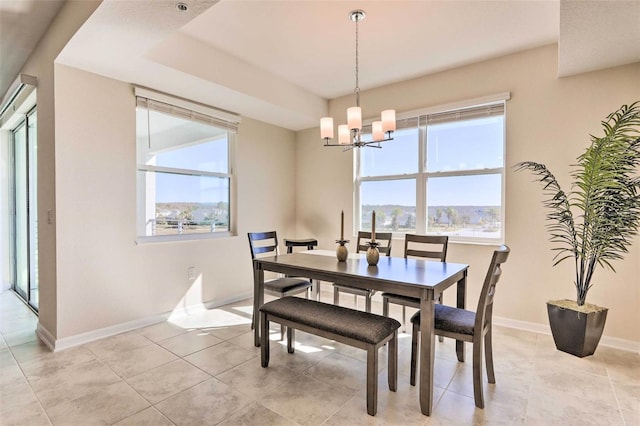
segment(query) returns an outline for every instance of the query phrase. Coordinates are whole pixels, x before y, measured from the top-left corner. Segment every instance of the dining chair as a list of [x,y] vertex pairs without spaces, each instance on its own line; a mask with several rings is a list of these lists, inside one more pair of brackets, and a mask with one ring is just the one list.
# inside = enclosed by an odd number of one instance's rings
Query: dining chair
[[[371,289],[366,289],[356,288],[343,283],[333,283],[334,297],[333,303],[339,306],[339,300],[340,292],[352,294],[354,295],[354,302],[357,309],[357,296],[363,296],[365,299],[365,312],[371,312],[371,300],[376,291]],[[391,253],[392,237],[392,233],[378,232],[376,234],[376,241],[380,244],[378,247],[379,252],[389,257]],[[368,243],[371,239],[371,232],[359,231],[357,236],[356,253],[365,252],[369,247]]]
[[[311,280],[304,278],[303,277],[280,277],[264,281],[264,293],[272,296],[279,297],[289,296],[299,294],[304,292],[307,299],[312,285]],[[248,238],[250,247],[252,262],[257,256],[275,255],[279,254],[278,244],[278,240],[276,231],[271,231],[267,232],[260,232],[248,233]],[[281,340],[283,340],[286,329],[283,325],[281,328]],[[252,316],[252,329],[256,326],[255,312]]]
[[[496,284],[499,280],[502,272],[501,266],[508,258],[510,250],[506,245],[502,245],[499,249],[494,251],[490,265],[480,293],[476,312],[439,304],[434,305],[435,311],[434,331],[436,335],[473,343],[473,381],[475,405],[479,408],[484,408],[482,377],[482,348],[484,339],[484,348],[488,382],[495,383],[492,348],[492,315]],[[412,334],[410,384],[415,386],[416,374],[417,351],[420,327],[420,310],[410,318],[413,325]]]
[[[448,245],[448,236],[421,235],[413,234],[405,234],[404,258],[413,257],[432,259],[438,260],[442,262],[446,261]],[[383,316],[389,316],[389,303],[397,304],[402,306],[402,332],[405,332],[406,326],[406,306],[420,309],[420,299],[386,292],[382,293],[383,305]],[[443,303],[443,292],[438,297],[438,303]]]

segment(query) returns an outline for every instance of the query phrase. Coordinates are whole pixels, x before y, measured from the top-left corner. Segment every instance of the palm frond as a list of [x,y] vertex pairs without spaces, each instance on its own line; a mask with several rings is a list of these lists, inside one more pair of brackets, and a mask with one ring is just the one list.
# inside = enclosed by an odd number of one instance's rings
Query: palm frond
[[543,185],[543,192],[547,198],[542,202],[549,210],[546,217],[549,222],[550,241],[557,245],[552,249],[557,251],[553,265],[573,257],[576,264],[576,287],[579,305],[583,304],[589,289],[597,265],[613,270],[612,262],[623,259],[633,238],[638,232],[640,224],[640,178],[638,171],[640,164],[640,101],[629,105],[625,105],[602,121],[605,134],[601,137],[591,136],[591,144],[578,158],[570,174],[573,179],[571,191],[566,194],[560,187],[555,177],[544,164],[529,161],[518,163],[515,170],[530,170]]

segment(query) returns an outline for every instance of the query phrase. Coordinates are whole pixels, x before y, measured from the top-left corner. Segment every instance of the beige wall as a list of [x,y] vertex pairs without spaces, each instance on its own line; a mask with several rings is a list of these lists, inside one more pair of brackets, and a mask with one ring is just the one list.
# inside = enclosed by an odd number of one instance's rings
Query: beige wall
[[[250,119],[243,118],[236,140],[236,167],[237,201],[235,214],[238,236],[189,242],[135,245],[135,104],[131,85],[55,64],[55,57],[100,2],[70,1],[63,8],[47,34],[21,72],[38,78],[39,192],[39,212],[40,325],[57,340],[163,314],[176,308],[204,302],[223,302],[251,294],[252,282],[250,260],[246,232],[276,229],[281,238],[295,235],[295,136],[293,132]],[[187,279],[187,267],[195,267],[198,277],[194,282]],[[53,224],[47,224],[47,210],[53,211]]]
[[[132,87],[128,84],[56,64],[56,169],[58,288],[58,339],[167,312],[183,306],[206,302],[220,302],[252,294],[251,264],[246,232],[276,229],[281,237],[291,236],[295,230],[295,136],[293,132],[246,118],[242,120],[236,142],[237,209],[238,236],[186,242],[136,244],[135,211],[136,201],[135,100]],[[196,267],[198,279],[192,282],[187,279],[187,267]]]
[[[552,269],[552,253],[547,239],[540,187],[526,173],[514,173],[512,166],[522,160],[533,160],[546,163],[564,185],[568,182],[568,167],[589,143],[589,134],[601,134],[600,121],[623,104],[640,100],[640,64],[636,64],[559,79],[557,75],[557,47],[552,45],[433,75],[362,92],[363,117],[374,117],[381,109],[394,108],[400,112],[450,103],[505,92],[511,92],[511,100],[507,102],[506,193],[506,242],[512,249],[497,296],[495,315],[513,320],[542,325],[547,323],[545,302],[551,299],[576,297],[572,281],[572,266],[568,263]],[[316,128],[298,132],[297,164],[298,198],[298,234],[318,236],[323,247],[333,249],[339,230],[339,212],[345,210],[345,227],[353,229],[353,156],[336,148],[324,148]],[[640,280],[639,276],[640,246],[637,238],[626,261],[616,264],[617,274],[599,270],[594,279],[595,284],[588,296],[588,302],[609,307],[605,336],[640,343],[640,328],[631,325],[640,324]],[[451,244],[448,259],[470,264],[469,307],[474,308],[493,247],[480,245]],[[340,120],[354,101],[351,95],[330,102],[330,114]],[[402,241],[396,241],[393,255],[402,256]],[[448,290],[445,297],[454,301],[455,294]]]
[[[337,149],[323,148],[317,128],[295,133],[244,117],[237,140],[236,172],[238,237],[189,242],[135,245],[135,131],[133,94],[130,85],[53,63],[59,51],[100,2],[70,0],[21,72],[38,77],[39,211],[40,324],[58,339],[161,314],[186,304],[233,299],[251,293],[251,272],[245,232],[276,228],[281,236],[317,236],[323,248],[333,248],[339,225],[339,210],[345,209],[347,228],[352,227],[353,181],[352,156]],[[566,183],[568,166],[588,143],[588,133],[600,133],[599,121],[621,105],[640,98],[640,63],[558,80],[556,46],[550,46],[362,93],[364,116],[374,116],[383,108],[394,107],[400,112],[509,91],[512,97],[507,106],[507,166],[526,159],[544,161]],[[497,300],[496,316],[537,324],[547,324],[544,302],[550,298],[574,297],[569,263],[552,270],[539,189],[526,174],[514,174],[510,168],[507,174],[506,241],[513,250]],[[599,271],[588,301],[611,308],[605,335],[640,343],[640,329],[628,325],[640,323],[640,245],[637,238],[627,261],[617,264],[618,274]],[[471,264],[469,300],[475,300],[493,246],[453,244],[449,259]],[[330,101],[331,116],[339,117],[352,102],[351,96]],[[187,279],[187,267],[195,267],[199,275],[195,283]],[[47,224],[47,210],[53,211],[54,224]],[[398,242],[393,255],[402,255]]]
[[[54,61],[56,57],[72,36],[102,1],[69,1],[62,8],[55,20],[26,63],[21,72],[36,77],[38,82],[37,93],[38,118],[37,122],[38,144],[38,245],[39,291],[40,302],[39,313],[39,321],[42,326],[55,336],[57,332],[57,305],[58,295],[56,289],[56,232],[55,219],[56,215],[55,180],[55,142],[54,83]],[[52,211],[54,223],[47,223],[48,210]]]

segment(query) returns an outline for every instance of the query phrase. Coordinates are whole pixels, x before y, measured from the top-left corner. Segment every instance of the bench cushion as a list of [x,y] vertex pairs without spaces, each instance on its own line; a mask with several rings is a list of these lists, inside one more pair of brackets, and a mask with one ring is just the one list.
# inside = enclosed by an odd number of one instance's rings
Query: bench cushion
[[376,344],[382,341],[400,327],[400,323],[394,319],[374,314],[307,299],[295,297],[285,297],[265,303],[259,310],[290,321],[364,342],[370,344]]

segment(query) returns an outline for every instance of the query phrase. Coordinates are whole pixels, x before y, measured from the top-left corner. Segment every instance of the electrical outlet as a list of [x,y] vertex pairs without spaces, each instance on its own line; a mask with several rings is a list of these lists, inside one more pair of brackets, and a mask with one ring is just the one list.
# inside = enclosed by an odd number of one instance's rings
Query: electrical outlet
[[190,280],[194,280],[196,277],[196,268],[194,267],[188,267],[188,279]]

